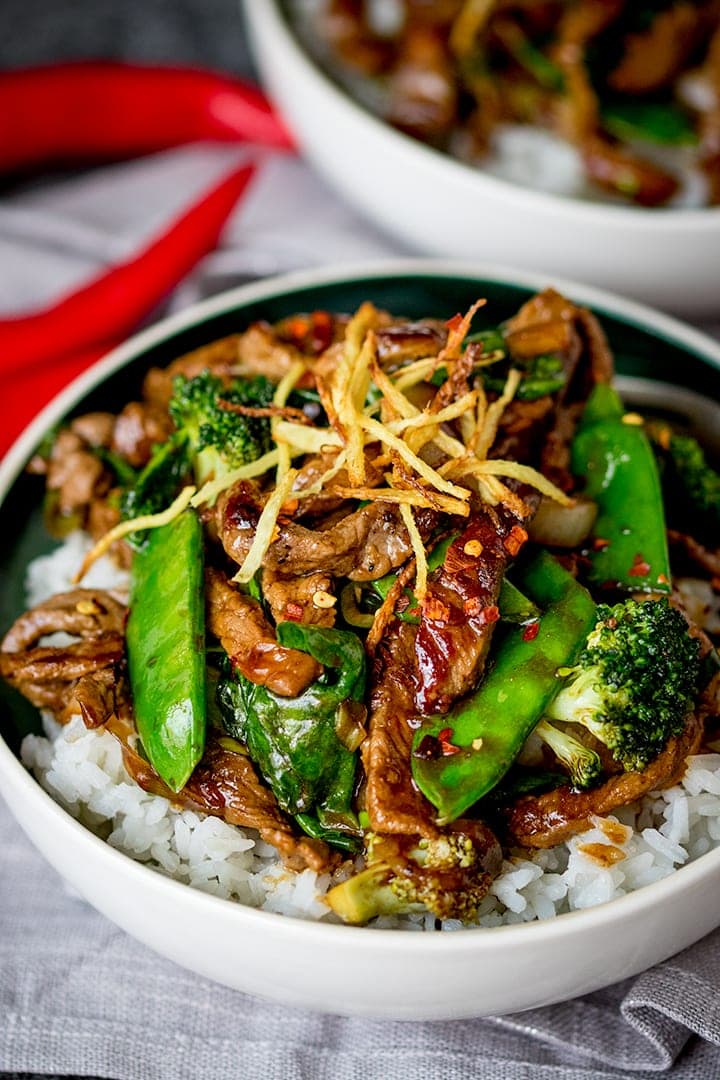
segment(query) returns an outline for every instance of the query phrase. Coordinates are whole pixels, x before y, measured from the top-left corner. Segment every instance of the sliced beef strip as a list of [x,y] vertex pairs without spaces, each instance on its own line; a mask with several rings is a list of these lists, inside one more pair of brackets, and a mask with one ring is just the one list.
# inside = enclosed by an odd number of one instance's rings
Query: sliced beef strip
[[[378,502],[369,504],[345,516],[330,528],[323,530],[312,530],[294,522],[278,520],[277,537],[269,547],[264,560],[267,569],[289,576],[300,576],[321,570],[336,576],[345,576],[356,582],[378,579],[403,564],[413,554],[410,539],[396,507]],[[250,548],[262,507],[262,500],[256,486],[244,480],[219,497],[216,518],[219,538],[228,556],[241,565]],[[421,510],[415,515],[418,528],[426,539],[430,534],[437,518],[435,511]]]
[[696,44],[703,27],[702,13],[697,4],[679,0],[664,11],[656,12],[647,29],[626,35],[623,44],[623,54],[618,64],[609,72],[607,79],[609,87],[620,94],[641,95],[657,91],[668,85],[681,72]]
[[336,604],[319,602],[328,598],[333,599],[333,582],[330,575],[321,571],[301,577],[285,578],[276,574],[272,571],[264,570],[262,580],[263,596],[270,608],[272,616],[276,623],[287,621],[325,627],[334,626],[337,611]]
[[546,431],[548,423],[554,415],[554,403],[551,396],[547,395],[532,401],[512,400],[504,410],[490,456],[499,459],[527,462],[537,459],[538,444]]
[[[560,392],[554,408],[544,409],[543,404],[552,400],[542,398],[534,402],[512,402],[505,411],[491,456],[532,460],[535,447],[539,444],[539,467],[545,476],[567,493],[573,490],[575,482],[570,470],[570,445],[585,401],[594,384],[611,382],[614,372],[614,359],[602,327],[592,312],[576,305],[552,289],[546,289],[529,300],[507,324],[507,340],[512,352],[521,358],[530,358],[543,352],[559,352],[563,359],[566,387]],[[531,406],[542,415],[534,415]]]
[[441,33],[431,26],[410,22],[400,41],[396,60],[388,76],[389,101],[386,119],[401,130],[425,141],[437,143],[447,138],[454,124],[457,104],[457,87],[447,44]]
[[[299,499],[297,510],[292,516],[297,519],[325,515],[335,510],[343,504],[345,497],[337,493],[337,489],[349,486],[347,470],[343,468],[328,482],[323,487],[322,492]],[[293,493],[302,492],[316,483],[334,466],[338,451],[333,449],[306,458],[298,471],[293,484]],[[384,478],[382,470],[374,467],[370,455],[365,453],[365,486],[378,486],[383,483]]]
[[57,509],[62,516],[84,511],[93,497],[100,493],[105,494],[110,485],[107,472],[97,455],[90,450],[80,435],[69,429],[62,429],[58,434],[46,465],[46,484],[48,492],[55,492],[57,496]]
[[99,727],[106,723],[111,716],[118,711],[120,701],[127,697],[128,693],[123,676],[119,668],[115,666],[92,672],[81,677],[74,685],[64,712],[64,717],[68,719],[73,715],[79,712],[86,728],[90,729]]
[[[88,718],[101,723],[115,704],[114,694],[119,672],[124,660],[124,639],[125,607],[109,594],[100,590],[78,589],[54,597],[20,616],[7,633],[0,647],[0,674],[37,707],[50,709],[62,723],[84,703]],[[41,638],[61,631],[80,639],[67,644],[56,646],[37,644]]]
[[576,308],[576,324],[581,335],[589,358],[589,372],[591,379],[591,384],[611,382],[614,375],[614,358],[605,334],[597,318],[588,308]]
[[614,373],[613,357],[601,325],[591,311],[576,305],[553,289],[549,288],[531,297],[507,323],[506,338],[511,351],[520,358],[528,359],[546,352],[561,354],[565,361],[566,376],[571,380],[576,367],[581,368],[585,383],[584,392],[578,395],[585,397],[589,387],[598,382],[610,382]]
[[556,113],[561,134],[573,142],[579,141],[596,130],[599,118],[598,99],[585,62],[587,44],[600,33],[619,15],[625,0],[579,0],[567,6],[556,30],[556,41],[553,58],[562,70],[565,92]]
[[206,369],[219,376],[229,378],[230,369],[238,363],[240,335],[233,334],[201,347],[176,359],[164,368],[150,368],[145,376],[142,393],[145,401],[166,410],[173,392],[173,382],[176,376],[181,375],[191,379]]
[[0,675],[22,690],[23,684],[53,684],[73,682],[99,669],[119,663],[122,659],[124,648],[124,635],[119,633],[108,633],[99,637],[86,639],[61,646],[42,646],[26,649],[21,652],[0,652]]
[[704,75],[711,88],[714,99],[710,108],[705,111],[700,120],[700,138],[701,150],[700,165],[705,175],[708,185],[708,201],[710,205],[720,204],[720,25],[712,35],[703,67]]
[[684,731],[679,736],[671,738],[666,747],[646,769],[640,772],[623,772],[612,775],[602,785],[587,791],[574,791],[566,785],[538,796],[524,796],[517,800],[507,813],[507,827],[512,840],[525,847],[540,848],[551,847],[588,828],[594,815],[604,816],[617,807],[634,802],[649,791],[670,787],[682,777],[688,756],[698,752],[704,734],[704,716],[700,712],[689,714]]
[[[458,915],[458,894],[471,895],[477,900],[486,892],[502,865],[502,850],[493,832],[480,820],[462,819],[441,830],[435,823],[436,811],[413,784],[410,757],[412,739],[419,720],[415,710],[413,678],[415,626],[394,620],[376,652],[368,734],[361,751],[366,775],[365,804],[374,836],[373,858],[387,863],[399,877],[411,879],[420,897],[427,883],[435,911],[447,901],[446,916]],[[410,854],[421,839],[435,839],[446,834],[463,834],[471,840],[475,856],[471,865],[424,872]]]
[[113,715],[107,724],[108,730],[121,742],[125,767],[134,781],[144,790],[165,798],[174,805],[222,818],[231,825],[256,829],[263,839],[278,850],[287,866],[296,871],[308,867],[319,872],[329,870],[338,859],[322,841],[296,835],[290,822],[280,810],[272,793],[260,780],[250,759],[242,753],[224,748],[215,733],[210,733],[203,757],[185,787],[177,795],[165,785],[148,762],[137,750],[137,735],[130,714]]
[[154,445],[165,442],[173,429],[173,424],[166,409],[150,402],[133,401],[126,404],[117,417],[114,426],[111,449],[135,468],[142,468],[150,459]]
[[5,636],[0,647],[3,653],[17,653],[37,643],[41,637],[60,631],[79,637],[98,637],[106,633],[123,633],[127,611],[126,607],[107,591],[96,589],[84,589],[78,588],[52,597],[21,615],[14,623]]
[[441,324],[429,320],[415,322],[394,324],[377,330],[376,335],[378,359],[382,367],[391,370],[417,360],[437,355],[447,342],[447,329]]
[[75,433],[89,446],[110,448],[116,419],[113,413],[99,411],[81,415],[73,419],[70,424],[70,429]]
[[420,713],[446,712],[455,700],[469,692],[480,678],[498,616],[497,601],[505,571],[528,537],[519,518],[500,505],[479,507],[463,532],[450,546],[443,565],[430,578],[426,599],[422,607],[415,645],[417,667],[416,706]]
[[720,581],[720,545],[714,550],[706,547],[690,535],[676,530],[668,530],[668,538],[671,548],[680,554],[712,578]]
[[[121,521],[121,516],[118,504],[121,488],[114,488],[109,491],[107,498],[93,498],[88,507],[85,528],[94,541],[98,541]],[[125,539],[116,540],[111,546],[110,554],[119,567],[129,570],[132,562],[133,550]]]
[[415,692],[413,673],[415,665],[414,646],[415,626],[395,620],[382,641],[375,655],[367,736],[361,749],[366,778],[366,806],[373,832],[433,838],[440,834],[434,820],[434,809],[414,786],[411,773],[411,745],[414,732],[419,722],[414,702]]
[[633,202],[646,207],[661,206],[669,201],[681,186],[677,177],[650,161],[642,158],[601,135],[595,135],[586,139],[581,147],[583,165],[588,178],[600,187],[614,194],[620,192],[629,196]]
[[567,494],[576,488],[576,481],[571,469],[571,445],[583,407],[581,402],[558,407],[555,411],[552,426],[545,436],[540,456],[540,472]]
[[219,640],[235,668],[251,681],[267,688],[282,697],[297,697],[321,674],[322,669],[312,657],[305,653],[279,645],[259,603],[234,588],[221,572],[209,568],[206,572],[206,596],[208,628]]

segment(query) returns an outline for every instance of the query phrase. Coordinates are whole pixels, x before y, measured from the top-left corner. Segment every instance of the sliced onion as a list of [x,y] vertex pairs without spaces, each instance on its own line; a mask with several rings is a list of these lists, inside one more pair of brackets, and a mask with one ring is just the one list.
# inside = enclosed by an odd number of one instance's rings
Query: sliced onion
[[591,532],[597,515],[597,507],[595,503],[585,498],[577,498],[570,505],[564,506],[548,498],[542,497],[538,509],[528,526],[529,537],[535,542],[545,545],[566,548],[575,548],[588,538]]
[[337,706],[335,718],[335,730],[338,740],[351,752],[357,750],[368,734],[364,725],[367,715],[367,709],[363,703],[348,699]]
[[351,582],[342,589],[340,596],[340,606],[342,615],[344,619],[349,625],[364,629],[369,629],[373,624],[375,618],[375,614],[361,611],[358,606],[356,592],[357,586]]

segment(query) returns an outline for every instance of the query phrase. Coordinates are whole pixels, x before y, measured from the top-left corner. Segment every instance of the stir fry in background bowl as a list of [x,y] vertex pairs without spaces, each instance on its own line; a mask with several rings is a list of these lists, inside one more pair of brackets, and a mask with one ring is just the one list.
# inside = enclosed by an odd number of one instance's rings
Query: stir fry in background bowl
[[[662,417],[628,411],[613,384],[614,362],[600,321],[586,308],[547,288],[505,318],[480,296],[463,312],[433,308],[413,316],[391,313],[369,299],[349,313],[316,308],[249,325],[147,371],[138,399],[75,417],[46,438],[29,467],[46,478],[45,523],[65,544],[30,570],[38,603],[14,621],[1,646],[0,671],[31,703],[51,715],[46,737],[28,736],[22,753],[49,790],[116,847],[183,881],[254,906],[315,918],[425,930],[523,921],[592,905],[652,882],[716,844],[706,819],[720,769],[712,747],[718,710],[717,611],[719,476],[697,440]],[[54,578],[65,575],[75,586],[58,593]]]
[[386,3],[369,0],[323,0],[313,5],[298,5],[297,27],[310,48],[355,95],[395,128],[499,176],[535,188],[591,198],[606,196],[648,207],[710,205],[720,202],[720,13],[713,0],[643,3],[554,0],[538,3],[516,2],[478,3],[464,0]]

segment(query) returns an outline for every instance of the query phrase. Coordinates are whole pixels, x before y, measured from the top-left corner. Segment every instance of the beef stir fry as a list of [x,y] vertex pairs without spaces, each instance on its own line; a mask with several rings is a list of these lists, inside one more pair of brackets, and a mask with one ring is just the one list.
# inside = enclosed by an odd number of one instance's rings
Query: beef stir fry
[[[552,846],[601,815],[675,782],[718,718],[717,592],[720,575],[720,478],[695,440],[661,421],[627,412],[612,384],[613,359],[601,327],[591,313],[547,289],[501,326],[472,330],[482,300],[463,315],[410,322],[365,303],[352,317],[319,312],[255,326],[147,373],[141,398],[114,415],[95,413],[72,419],[30,463],[45,478],[47,521],[56,534],[82,527],[97,541],[77,573],[77,588],[22,614],[1,643],[0,673],[61,723],[79,713],[88,728],[104,728],[120,741],[127,770],[143,790],[258,832],[294,871],[306,867],[338,874],[327,903],[347,922],[363,923],[379,914],[427,910],[439,917],[472,921],[509,846]],[[105,552],[130,570],[130,597],[81,585],[89,565]],[[71,637],[65,645],[47,638],[60,630]]]
[[509,124],[533,125],[552,131],[577,149],[589,187],[643,206],[665,206],[679,190],[681,171],[692,166],[704,174],[708,204],[720,202],[720,6],[716,0],[657,0],[635,4],[624,0],[542,0],[498,0],[478,3],[473,0],[401,0],[394,20],[377,18],[380,5],[372,0],[325,0],[316,19],[334,69],[395,127],[425,142],[479,164],[488,155],[499,127]]

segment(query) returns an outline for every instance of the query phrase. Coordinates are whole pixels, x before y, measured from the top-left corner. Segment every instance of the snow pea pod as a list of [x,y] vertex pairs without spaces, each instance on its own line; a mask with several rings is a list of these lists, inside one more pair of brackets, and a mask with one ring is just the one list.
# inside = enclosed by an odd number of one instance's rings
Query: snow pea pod
[[590,559],[589,581],[601,587],[614,587],[630,592],[670,593],[670,570],[662,490],[655,456],[639,416],[625,413],[621,399],[615,390],[607,384],[598,384],[590,395],[572,446],[572,469],[585,483],[584,494],[598,504],[598,510]]
[[595,622],[597,609],[589,593],[547,553],[540,553],[520,576],[520,586],[544,612],[528,634],[528,627],[513,627],[499,646],[493,664],[477,691],[454,708],[448,715],[429,718],[414,737],[411,762],[413,778],[422,792],[439,811],[438,824],[454,821],[500,782],[560,686],[556,670],[573,664]]
[[156,772],[173,791],[177,792],[185,785],[204,750],[206,705],[203,569],[203,547],[201,525],[193,511],[186,511],[169,524],[151,531],[146,546],[134,555],[131,576],[130,612],[126,632],[129,673],[137,728],[145,753]]

